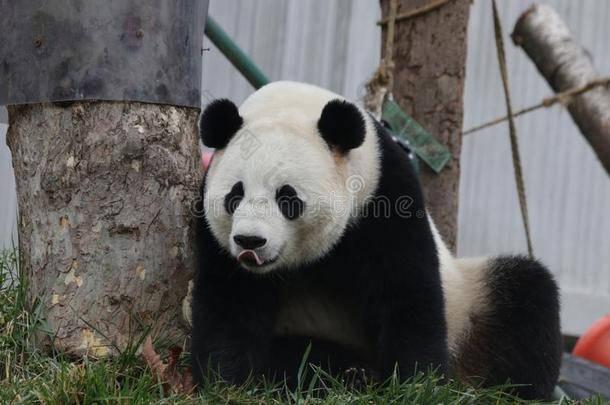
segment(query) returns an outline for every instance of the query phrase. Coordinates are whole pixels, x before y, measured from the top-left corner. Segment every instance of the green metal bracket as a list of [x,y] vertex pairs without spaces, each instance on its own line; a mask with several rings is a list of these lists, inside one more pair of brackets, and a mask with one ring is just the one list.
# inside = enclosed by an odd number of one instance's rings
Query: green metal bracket
[[390,127],[393,134],[400,138],[407,140],[410,147],[420,159],[424,161],[434,172],[439,173],[452,157],[448,149],[438,141],[416,121],[402,110],[398,104],[391,100],[385,100],[382,107],[382,118]]

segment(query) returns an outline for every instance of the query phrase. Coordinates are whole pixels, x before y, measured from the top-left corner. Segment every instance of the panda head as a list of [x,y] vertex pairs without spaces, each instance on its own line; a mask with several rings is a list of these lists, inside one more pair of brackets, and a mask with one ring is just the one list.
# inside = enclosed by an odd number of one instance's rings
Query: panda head
[[356,218],[363,201],[375,191],[378,177],[377,145],[372,124],[358,107],[321,88],[294,82],[276,82],[260,89],[247,99],[239,109],[227,99],[213,101],[202,114],[200,124],[201,137],[205,145],[217,150],[207,173],[204,201],[205,215],[209,226],[218,243],[246,269],[258,273],[264,273],[283,268],[295,268],[322,258],[341,237],[349,223]]

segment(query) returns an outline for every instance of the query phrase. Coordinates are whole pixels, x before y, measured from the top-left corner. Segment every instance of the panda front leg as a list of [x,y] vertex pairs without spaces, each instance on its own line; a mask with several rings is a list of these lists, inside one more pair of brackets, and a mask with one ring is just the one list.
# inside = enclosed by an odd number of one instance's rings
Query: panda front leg
[[265,282],[244,272],[238,272],[221,268],[226,274],[206,272],[198,277],[194,291],[193,302],[193,328],[191,349],[192,369],[196,382],[200,387],[206,377],[218,378],[233,384],[241,384],[251,376],[256,378],[263,374],[268,362],[277,303],[275,291]]
[[388,279],[386,283],[371,294],[371,299],[366,305],[369,310],[366,316],[369,321],[368,327],[375,344],[376,369],[382,381],[392,376],[393,371],[397,371],[401,380],[407,379],[419,371],[427,371],[432,370],[443,376],[447,376],[448,360],[446,321],[444,315],[444,303],[440,283],[434,275],[430,276],[430,269],[422,269],[424,278],[419,280],[415,277],[401,280],[394,278]]

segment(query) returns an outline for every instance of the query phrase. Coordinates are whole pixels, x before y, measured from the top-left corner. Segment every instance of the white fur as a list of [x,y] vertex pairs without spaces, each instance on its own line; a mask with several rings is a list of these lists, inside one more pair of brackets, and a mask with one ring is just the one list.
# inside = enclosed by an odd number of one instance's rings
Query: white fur
[[[248,269],[259,272],[267,272],[281,266],[295,266],[316,260],[329,251],[341,237],[348,224],[357,220],[359,210],[366,199],[373,195],[377,187],[380,170],[378,145],[374,125],[366,113],[362,112],[366,125],[366,136],[362,145],[342,157],[331,151],[317,130],[317,123],[324,107],[330,100],[343,98],[320,87],[294,82],[275,82],[260,89],[248,98],[239,109],[245,123],[224,150],[217,151],[209,169],[204,201],[208,221],[212,232],[221,245],[235,257],[243,250],[232,241],[235,234],[257,235],[267,239],[267,244],[256,251],[263,261],[278,259],[270,264]],[[293,186],[305,204],[304,214],[293,222],[283,217],[275,201],[276,190],[286,184]],[[243,181],[245,192],[244,198],[232,216],[224,211],[223,200],[237,181]]]
[[448,332],[448,345],[451,353],[456,354],[459,350],[459,343],[467,336],[471,329],[471,315],[484,312],[488,306],[484,281],[484,272],[488,265],[488,258],[483,257],[473,258],[454,258],[442,239],[432,219],[428,213],[429,221],[437,249],[439,259],[440,271],[445,302],[445,309]]

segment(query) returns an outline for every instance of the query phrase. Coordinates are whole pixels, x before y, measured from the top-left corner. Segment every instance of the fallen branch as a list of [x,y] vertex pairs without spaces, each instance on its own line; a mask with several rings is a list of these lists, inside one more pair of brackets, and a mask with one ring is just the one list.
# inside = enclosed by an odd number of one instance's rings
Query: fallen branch
[[[610,76],[602,79],[594,80],[584,85],[567,90],[545,98],[539,103],[519,110],[513,113],[513,117],[517,117],[543,108],[548,108],[558,103],[566,105],[571,101],[572,97],[585,93],[592,89],[602,86],[610,86]],[[471,128],[462,132],[463,135],[467,135],[498,124],[508,120],[509,116],[504,116],[493,119],[487,122]]]
[[[523,13],[517,21],[512,37],[515,44],[522,47],[535,64],[541,74],[556,92],[562,92],[600,79],[586,50],[574,41],[566,25],[552,7],[545,5],[535,4]],[[567,107],[574,121],[595,152],[608,174],[610,174],[610,92],[599,85],[581,94],[570,98]]]

